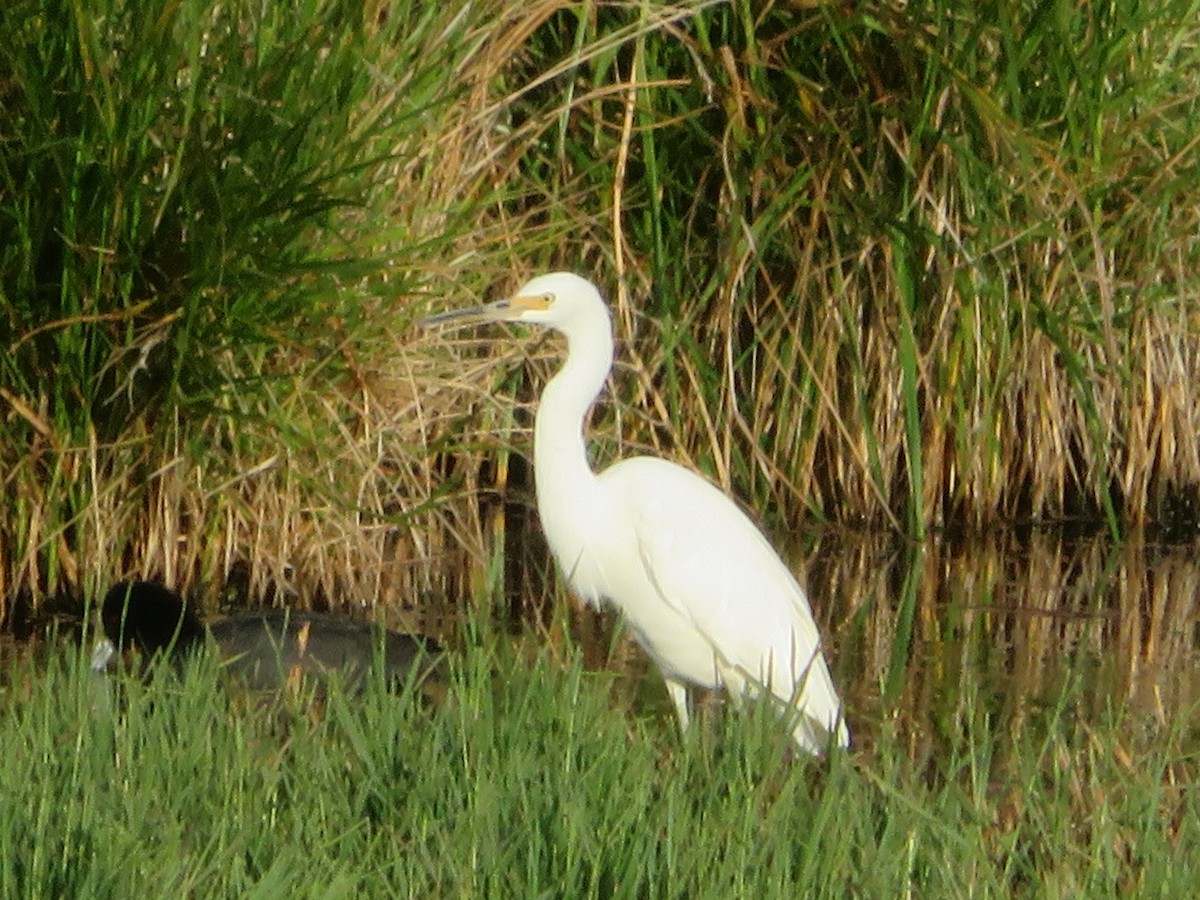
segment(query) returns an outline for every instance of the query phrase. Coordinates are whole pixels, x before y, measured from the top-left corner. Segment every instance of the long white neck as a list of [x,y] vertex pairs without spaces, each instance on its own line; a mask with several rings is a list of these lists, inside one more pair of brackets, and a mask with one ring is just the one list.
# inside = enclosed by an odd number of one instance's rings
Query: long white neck
[[583,430],[585,415],[603,387],[613,359],[613,344],[607,310],[601,306],[587,327],[564,330],[568,340],[568,359],[543,390],[536,415],[534,442],[534,471],[540,521],[551,549],[568,580],[587,601],[599,603],[604,587],[597,579],[596,568],[586,556],[589,544],[594,539],[596,517],[604,518],[605,499],[589,463]]
[[566,499],[586,488],[595,477],[589,464],[583,430],[585,416],[602,389],[613,361],[613,345],[610,327],[601,330],[591,330],[573,337],[568,333],[568,355],[565,363],[543,389],[535,419],[534,461],[539,507],[544,510],[548,501]]

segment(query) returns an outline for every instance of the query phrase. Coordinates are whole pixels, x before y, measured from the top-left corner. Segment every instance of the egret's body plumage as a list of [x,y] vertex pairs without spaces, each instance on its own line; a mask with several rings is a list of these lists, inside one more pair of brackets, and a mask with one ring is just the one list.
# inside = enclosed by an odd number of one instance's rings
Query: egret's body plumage
[[534,470],[539,514],[548,543],[572,587],[591,605],[609,601],[623,612],[640,645],[660,667],[683,729],[688,726],[687,684],[726,689],[735,700],[765,688],[796,714],[793,736],[802,748],[818,754],[831,744],[848,745],[848,734],[809,604],[798,583],[759,530],[729,497],[696,473],[660,458],[640,457],[618,461],[597,475],[589,464],[583,432],[586,413],[602,389],[614,359],[610,313],[593,284],[570,273],[555,273],[530,280],[513,298],[484,307],[432,317],[434,322],[467,317],[541,324],[565,334],[568,344],[567,361],[543,389],[535,421]]

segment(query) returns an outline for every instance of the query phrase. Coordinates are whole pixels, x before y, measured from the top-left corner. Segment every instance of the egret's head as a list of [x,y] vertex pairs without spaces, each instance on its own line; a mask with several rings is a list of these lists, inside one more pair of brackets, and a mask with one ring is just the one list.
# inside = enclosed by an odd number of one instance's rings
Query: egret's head
[[492,321],[509,321],[543,325],[570,334],[581,329],[590,331],[610,328],[608,310],[596,287],[584,278],[568,272],[557,272],[538,276],[530,280],[510,297],[487,305],[445,312],[424,319],[420,324],[426,326],[451,322],[460,323]]

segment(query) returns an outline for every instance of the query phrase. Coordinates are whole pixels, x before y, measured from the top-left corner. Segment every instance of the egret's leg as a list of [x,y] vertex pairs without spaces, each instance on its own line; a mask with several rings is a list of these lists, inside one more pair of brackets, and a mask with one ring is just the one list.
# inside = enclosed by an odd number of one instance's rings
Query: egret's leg
[[751,692],[746,678],[737,669],[730,667],[723,669],[720,673],[720,680],[734,709],[741,709],[746,698]]
[[688,694],[686,685],[682,682],[668,677],[665,682],[669,695],[675,707],[681,733],[686,733],[689,726]]
[[793,732],[793,737],[797,745],[804,751],[813,756],[819,757],[823,755],[826,748],[829,744],[828,734],[810,717],[805,714],[801,713]]

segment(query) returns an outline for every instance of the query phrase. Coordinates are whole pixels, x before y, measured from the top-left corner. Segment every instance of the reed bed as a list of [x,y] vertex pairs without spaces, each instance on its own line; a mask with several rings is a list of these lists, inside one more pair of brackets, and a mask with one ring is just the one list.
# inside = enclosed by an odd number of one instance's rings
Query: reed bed
[[744,499],[776,533],[813,521],[881,527],[917,538],[942,527],[1097,517],[1113,532],[1156,524],[1190,533],[1200,506],[1197,286],[1196,24],[1187,2],[1130,13],[1092,6],[1049,15],[1038,5],[812,4],[372,4],[311,0],[288,5],[184,0],[165,11],[136,0],[106,0],[87,9],[61,0],[17,0],[0,13],[3,214],[0,218],[0,488],[7,513],[0,527],[0,596],[88,593],[122,574],[158,575],[215,601],[228,593],[396,608],[446,598],[459,605],[506,592],[510,608],[544,595],[548,567],[529,513],[529,407],[557,354],[556,344],[490,346],[414,335],[409,323],[427,310],[503,294],[533,270],[566,266],[594,276],[612,301],[622,350],[612,398],[596,414],[599,461],[641,449],[692,463]]

